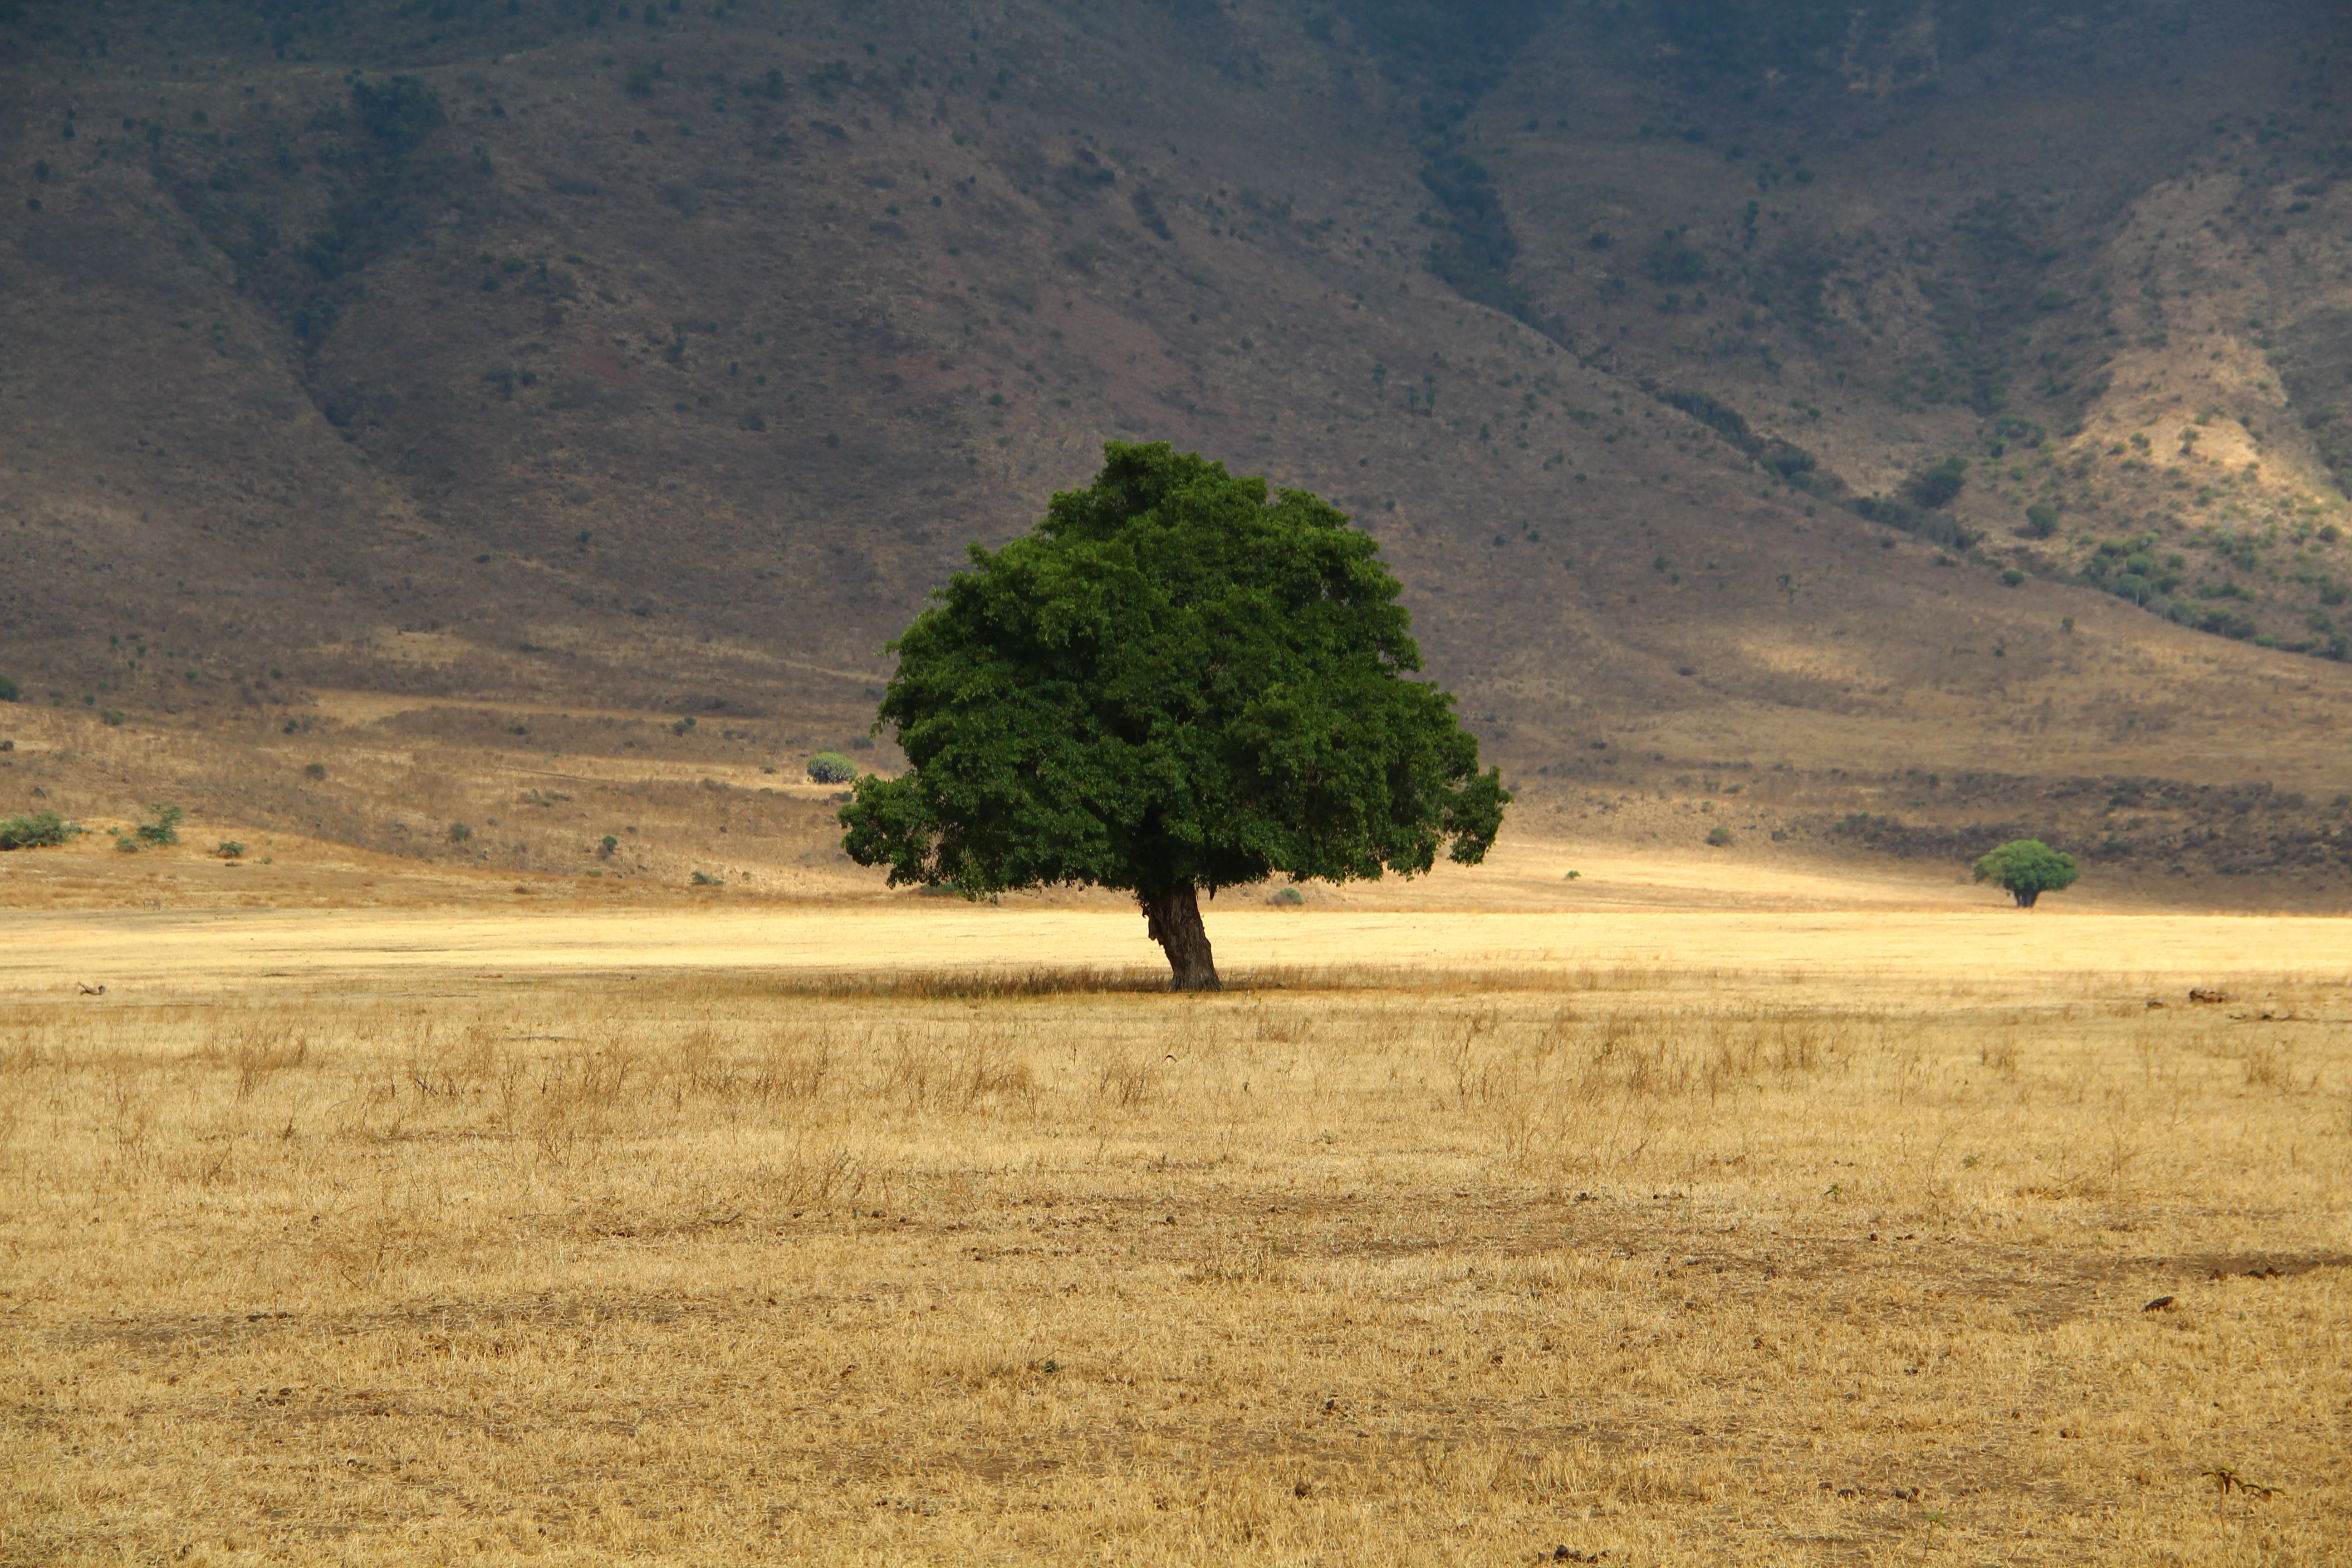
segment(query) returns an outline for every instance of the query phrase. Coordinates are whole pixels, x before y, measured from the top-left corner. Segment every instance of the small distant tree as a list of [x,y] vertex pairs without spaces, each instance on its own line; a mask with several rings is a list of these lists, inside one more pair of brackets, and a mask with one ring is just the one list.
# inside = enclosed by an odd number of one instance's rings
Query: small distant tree
[[12,702],[20,701],[21,692],[19,686],[14,679],[5,676],[0,676],[0,701]]
[[1113,443],[1093,486],[1055,496],[1036,531],[992,553],[981,548],[894,647],[900,661],[879,709],[912,764],[899,778],[864,777],[840,814],[851,858],[888,868],[892,885],[950,886],[969,898],[1044,884],[1096,885],[1132,892],[1171,966],[1173,990],[1215,990],[1219,984],[1197,894],[1256,884],[1276,874],[1335,882],[1429,871],[1442,847],[1458,863],[1477,863],[1496,837],[1509,796],[1437,687],[1407,679],[1423,662],[1377,542],[1323,500],[1159,445]]
[[857,778],[859,771],[856,763],[842,752],[824,750],[813,755],[806,764],[807,774],[813,782],[824,784],[850,783]]
[[2042,892],[2064,889],[2079,879],[2079,869],[2075,858],[2053,849],[2041,840],[2027,839],[2007,842],[1979,858],[1974,865],[1974,881],[1995,883],[2011,895],[2017,907],[2032,908]]

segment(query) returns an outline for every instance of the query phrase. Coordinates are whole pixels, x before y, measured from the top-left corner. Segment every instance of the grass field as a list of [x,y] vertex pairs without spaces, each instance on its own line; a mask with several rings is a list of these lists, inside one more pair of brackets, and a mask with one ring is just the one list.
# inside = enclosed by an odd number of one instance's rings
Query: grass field
[[313,919],[301,942],[261,918],[16,917],[0,980],[0,1560],[15,1563],[675,1562],[1289,1563],[2329,1563],[2352,1516],[2352,1072],[2336,923],[2083,916],[1227,917],[1212,921],[1234,991],[1209,999],[1160,994],[1132,916],[950,910],[777,917],[765,965],[748,914],[477,915],[434,931],[360,911]]

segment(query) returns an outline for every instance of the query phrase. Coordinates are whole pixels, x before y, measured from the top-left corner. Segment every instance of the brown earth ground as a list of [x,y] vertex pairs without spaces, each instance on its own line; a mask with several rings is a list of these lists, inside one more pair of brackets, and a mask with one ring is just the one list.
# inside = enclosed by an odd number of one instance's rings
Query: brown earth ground
[[[1561,873],[1532,845],[1486,872],[1424,884],[1425,902],[1213,910],[1232,992],[1168,997],[1133,915],[1103,904],[722,901],[603,887],[503,909],[354,859],[226,868],[175,850],[127,857],[85,844],[45,863],[100,882],[170,869],[172,909],[25,909],[0,922],[0,1352],[7,1356],[0,1562],[740,1562],[2326,1563],[2350,1508],[2352,1093],[2340,921],[2156,916],[2090,897],[2018,915],[1945,879],[1848,885],[1715,860],[1587,862],[1600,910],[1546,910]],[[331,893],[339,910],[247,910],[206,877],[282,906]]]

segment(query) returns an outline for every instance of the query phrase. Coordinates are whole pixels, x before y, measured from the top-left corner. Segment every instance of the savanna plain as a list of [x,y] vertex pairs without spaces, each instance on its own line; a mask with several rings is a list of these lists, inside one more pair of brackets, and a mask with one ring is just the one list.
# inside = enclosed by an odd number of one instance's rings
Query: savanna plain
[[[1555,916],[1541,951],[1500,963],[1429,945],[1433,927],[1517,917],[1361,916],[1318,945],[1314,912],[1213,915],[1231,989],[1174,997],[1131,958],[1140,921],[1064,918],[1036,966],[1006,958],[1046,915],[941,906],[883,914],[777,910],[793,962],[532,967],[529,914],[493,964],[479,942],[435,957],[412,931],[330,966],[220,938],[88,995],[23,955],[70,948],[30,916],[0,993],[0,1353],[6,1355],[0,1556],[12,1563],[1087,1562],[1148,1563],[2296,1563],[2340,1562],[2352,1437],[2352,1091],[2339,922],[2081,912]],[[1001,922],[985,963],[873,961],[988,917]],[[712,917],[686,910],[634,916],[635,935]]]

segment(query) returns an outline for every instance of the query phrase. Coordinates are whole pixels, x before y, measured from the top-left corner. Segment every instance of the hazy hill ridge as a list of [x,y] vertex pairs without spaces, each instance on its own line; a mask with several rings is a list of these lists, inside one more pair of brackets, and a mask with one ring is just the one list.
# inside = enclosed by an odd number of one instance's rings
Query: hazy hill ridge
[[1337,498],[1381,537],[1408,585],[1433,668],[1506,758],[1535,778],[1586,777],[1614,756],[2077,777],[2273,778],[2330,799],[2348,584],[2338,398],[2352,370],[2341,20],[2320,5],[139,5],[0,10],[0,135],[24,195],[0,216],[8,363],[0,377],[0,660],[42,700],[143,713],[298,711],[326,688],[660,707],[717,700],[825,726],[852,722],[893,634],[970,542],[1016,531],[1113,436],[1160,436]]

